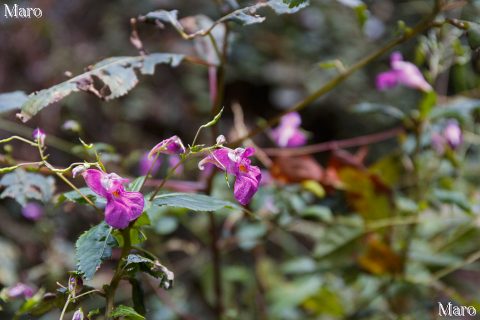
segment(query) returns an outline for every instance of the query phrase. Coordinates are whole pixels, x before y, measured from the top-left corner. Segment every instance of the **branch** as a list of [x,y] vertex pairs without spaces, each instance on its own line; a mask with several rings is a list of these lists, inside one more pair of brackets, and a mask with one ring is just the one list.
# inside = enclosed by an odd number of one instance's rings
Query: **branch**
[[238,146],[241,142],[258,134],[278,123],[281,118],[288,113],[300,111],[307,107],[324,95],[329,92],[342,83],[357,71],[374,61],[395,47],[413,38],[433,26],[433,23],[436,16],[443,8],[439,6],[435,6],[434,10],[424,19],[412,29],[407,31],[401,36],[393,40],[392,40],[383,47],[361,59],[342,73],[332,79],[323,86],[301,101],[289,109],[270,119],[265,123],[259,126],[240,138],[230,144],[232,146]]
[[305,155],[340,149],[367,145],[387,140],[402,134],[405,130],[401,127],[397,127],[389,130],[377,133],[341,140],[336,140],[295,148],[263,148],[263,150],[267,155],[274,156],[294,156]]

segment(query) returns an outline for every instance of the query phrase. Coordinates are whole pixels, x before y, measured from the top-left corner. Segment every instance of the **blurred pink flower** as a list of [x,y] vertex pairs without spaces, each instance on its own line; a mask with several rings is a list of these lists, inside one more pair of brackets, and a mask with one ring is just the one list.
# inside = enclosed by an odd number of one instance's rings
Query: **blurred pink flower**
[[461,128],[456,120],[448,120],[440,133],[434,132],[431,137],[432,145],[433,149],[439,154],[443,154],[448,146],[452,150],[458,149],[463,143],[463,134]]
[[28,202],[22,209],[22,215],[26,218],[34,221],[38,220],[42,217],[44,212],[43,207],[39,204],[35,202]]
[[31,287],[23,283],[17,283],[17,284],[7,289],[7,295],[10,299],[21,298],[29,298],[33,296],[34,294],[34,289]]
[[85,320],[83,311],[81,308],[76,311],[75,312],[72,318],[72,320],[84,320],[84,318]]
[[378,74],[376,80],[376,85],[379,90],[384,90],[392,88],[400,84],[415,89],[426,91],[430,91],[433,89],[425,79],[417,66],[410,62],[404,61],[402,55],[398,52],[391,53],[390,60],[391,70]]
[[260,169],[256,166],[251,165],[250,156],[252,156],[255,150],[250,147],[245,149],[241,148],[233,149],[223,147],[216,150],[199,162],[199,166],[200,170],[203,170],[206,164],[210,163],[225,171],[229,174],[235,175],[236,178],[234,186],[234,197],[243,205],[248,204],[258,189],[261,178],[261,174]]
[[280,123],[276,128],[271,131],[271,136],[278,146],[283,147],[295,147],[305,145],[307,138],[304,132],[300,129],[301,123],[301,119],[300,115],[296,112],[291,113],[287,114],[281,118]]
[[[173,168],[176,166],[181,162],[181,158],[177,155],[170,155],[168,160],[170,169],[171,168]],[[183,173],[184,168],[182,164],[181,164],[175,169],[175,173],[180,175],[181,174]]]
[[152,176],[156,174],[159,170],[161,166],[161,160],[162,159],[158,158],[157,159],[149,157],[149,153],[145,152],[140,159],[139,164],[139,172],[141,176],[146,176],[151,167],[151,171],[150,173]]
[[105,209],[105,219],[106,223],[115,228],[120,229],[126,228],[130,222],[135,220],[142,214],[144,206],[144,200],[143,195],[139,192],[130,192],[125,190],[123,185],[128,182],[128,179],[121,178],[121,177],[114,173],[108,174],[102,171],[95,169],[89,169],[82,174],[89,188],[100,196],[106,198],[107,202]]

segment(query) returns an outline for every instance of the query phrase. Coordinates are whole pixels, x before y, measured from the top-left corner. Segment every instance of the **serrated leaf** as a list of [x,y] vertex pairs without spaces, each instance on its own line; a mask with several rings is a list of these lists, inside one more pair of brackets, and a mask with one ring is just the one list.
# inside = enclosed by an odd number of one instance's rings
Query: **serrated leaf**
[[4,175],[0,181],[0,185],[6,188],[0,195],[0,198],[4,198],[9,197],[14,199],[23,206],[25,206],[28,199],[34,199],[42,201],[46,203],[50,200],[55,189],[55,180],[51,177],[45,177],[39,174],[27,172],[22,169],[16,169],[15,171]]
[[308,0],[283,0],[283,3],[288,4],[289,8],[294,8],[305,4],[306,2],[308,5]]
[[156,196],[152,203],[158,206],[166,206],[184,208],[195,211],[216,211],[225,208],[239,208],[239,206],[231,202],[223,200],[218,199],[210,196],[198,194],[182,193],[172,193],[168,194],[163,194]]
[[76,242],[76,253],[77,271],[82,274],[86,280],[92,279],[95,273],[103,261],[109,259],[112,253],[112,248],[117,247],[117,242],[111,234],[111,227],[104,222],[103,222],[93,227],[81,235]]
[[[27,100],[22,104],[21,111],[17,116],[24,122],[27,121],[41,110],[51,104],[59,101],[74,92],[83,91],[94,93],[101,98],[107,101],[120,97],[128,93],[138,82],[138,78],[135,71],[150,75],[154,73],[155,66],[161,63],[170,65],[174,67],[178,65],[183,59],[183,55],[164,53],[155,53],[145,56],[123,57],[113,57],[105,59],[90,67],[88,71],[82,74],[50,88],[35,92],[29,95]],[[103,83],[104,87],[100,88],[95,88],[94,79],[99,79]]]
[[146,318],[144,317],[138,313],[131,307],[123,305],[119,305],[111,312],[110,317],[114,318],[118,318],[122,317],[126,319],[135,320],[143,320]]
[[3,113],[8,112],[14,110],[20,109],[21,105],[27,100],[27,94],[22,91],[13,91],[15,92],[4,93],[0,94],[0,113]]
[[141,271],[147,273],[155,278],[160,280],[160,287],[165,289],[169,289],[173,286],[174,276],[173,272],[172,272],[158,261],[154,261],[145,257],[135,254],[130,254],[126,260],[125,266],[125,270],[130,273],[133,278],[136,272]]

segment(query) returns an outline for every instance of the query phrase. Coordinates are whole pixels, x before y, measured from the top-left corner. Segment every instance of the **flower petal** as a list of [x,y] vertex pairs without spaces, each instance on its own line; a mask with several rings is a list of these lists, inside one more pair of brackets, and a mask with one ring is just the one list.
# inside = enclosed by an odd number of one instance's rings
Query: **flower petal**
[[259,168],[255,166],[251,166],[250,169],[251,171],[247,174],[242,174],[237,176],[234,187],[234,196],[243,206],[249,203],[251,199],[257,191],[261,178],[261,173]]
[[102,181],[106,175],[105,173],[99,170],[95,169],[89,169],[85,171],[82,174],[88,187],[97,194],[103,197],[107,197],[109,193],[107,189],[103,186]]
[[105,210],[105,219],[106,223],[115,228],[119,229],[123,229],[127,227],[131,221],[133,221],[139,217],[142,214],[144,206],[144,199],[142,194],[138,192],[127,192],[125,191],[117,197],[113,196],[109,196]]
[[150,158],[154,157],[157,153],[172,154],[179,154],[187,152],[181,140],[178,136],[175,135],[158,143],[155,147],[153,147],[149,153],[149,158]]
[[390,71],[384,72],[377,75],[376,80],[376,86],[378,90],[384,90],[389,89],[395,87],[398,83],[398,76],[397,71],[392,70]]

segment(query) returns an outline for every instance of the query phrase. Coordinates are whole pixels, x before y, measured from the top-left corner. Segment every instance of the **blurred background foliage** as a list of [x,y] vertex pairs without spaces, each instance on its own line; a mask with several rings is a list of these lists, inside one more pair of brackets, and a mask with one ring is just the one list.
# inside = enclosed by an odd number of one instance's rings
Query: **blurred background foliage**
[[[399,47],[404,57],[422,67],[428,80],[435,85],[436,97],[402,87],[380,93],[375,88],[375,75],[389,68],[388,54],[369,65],[302,112],[302,128],[310,133],[309,143],[337,140],[400,128],[394,138],[360,148],[340,149],[298,157],[274,157],[270,171],[273,181],[261,188],[250,207],[254,215],[228,210],[216,214],[221,249],[224,319],[435,319],[438,301],[451,301],[480,308],[478,289],[480,283],[478,259],[479,222],[478,155],[478,53],[469,46],[464,31],[446,23]],[[296,14],[278,16],[265,9],[266,22],[246,27],[232,25],[226,72],[225,110],[219,129],[231,142],[234,138],[232,104],[240,103],[248,128],[294,105],[339,72],[335,66],[349,66],[400,33],[404,25],[412,26],[433,10],[433,1],[353,0],[311,0],[310,6]],[[80,138],[97,144],[110,170],[129,176],[139,175],[138,162],[143,153],[164,138],[176,134],[191,142],[197,128],[211,117],[206,67],[184,63],[175,69],[159,65],[154,76],[141,76],[140,84],[125,97],[105,103],[87,94],[75,94],[41,112],[25,126],[17,121],[13,112],[0,115],[0,137],[16,134],[30,135],[29,128],[40,126],[49,134],[51,158],[61,167],[78,160],[79,154],[72,147]],[[8,20],[0,15],[0,91],[36,91],[66,80],[65,72],[81,73],[85,67],[110,56],[137,55],[136,49],[130,43],[130,18],[158,9],[178,9],[180,18],[202,13],[216,20],[233,1],[189,1],[155,0],[148,1],[34,0],[22,3],[42,8],[44,16],[37,20]],[[208,216],[170,208],[149,212],[152,223],[145,246],[175,273],[175,287],[167,292],[148,284],[143,289],[147,298],[148,319],[213,319],[215,302]],[[0,284],[7,287],[21,280],[53,292],[68,270],[74,269],[73,244],[82,231],[101,220],[91,211],[71,203],[45,206],[46,216],[34,223],[21,216],[21,206],[7,198],[0,203]],[[149,52],[171,52],[195,55],[192,43],[181,39],[172,27],[159,28],[151,24],[138,24],[138,32]],[[465,144],[458,150],[439,155],[432,147],[431,133],[440,130],[447,118],[456,118],[464,130]],[[452,1],[463,4],[444,14],[448,18],[478,21],[480,1]],[[34,160],[30,149],[14,142],[1,153],[0,159]],[[182,182],[203,181],[193,161],[174,180]],[[232,199],[221,173],[214,180],[213,194],[219,198]],[[90,284],[95,287],[108,281],[112,265],[106,264]],[[264,134],[254,138],[258,146],[273,147],[273,142]],[[423,130],[415,132],[405,119],[421,119]],[[2,318],[8,319],[17,306],[4,305]],[[84,302],[92,309],[101,306],[93,297]],[[131,293],[120,289],[119,300],[128,301]],[[40,319],[53,319],[59,316],[52,311]],[[57,192],[69,190],[58,182]],[[164,177],[165,165],[155,178]],[[240,7],[252,2],[238,1]],[[207,132],[201,138],[210,139]]]

